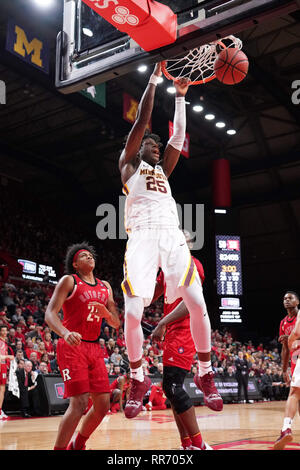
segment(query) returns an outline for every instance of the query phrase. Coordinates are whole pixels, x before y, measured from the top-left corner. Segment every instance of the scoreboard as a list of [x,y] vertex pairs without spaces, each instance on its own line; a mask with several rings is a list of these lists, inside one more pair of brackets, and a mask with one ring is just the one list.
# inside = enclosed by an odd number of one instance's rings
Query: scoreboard
[[241,263],[240,238],[239,236],[223,235],[216,235],[216,249],[217,271],[217,291],[218,295],[242,295],[242,286]]
[[242,323],[241,310],[242,312],[241,301],[241,296],[243,295],[242,278],[241,251],[241,241],[239,236],[235,235],[216,235],[216,270],[217,292],[219,299],[220,321],[222,323]]

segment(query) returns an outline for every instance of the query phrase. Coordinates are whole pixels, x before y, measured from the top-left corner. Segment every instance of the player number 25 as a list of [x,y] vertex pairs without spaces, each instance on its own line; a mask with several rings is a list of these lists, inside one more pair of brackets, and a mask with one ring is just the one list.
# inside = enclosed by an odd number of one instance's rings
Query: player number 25
[[154,178],[156,177],[151,176],[147,176],[146,181],[146,186],[147,190],[154,191],[158,191],[162,193],[167,193],[167,189],[165,185],[164,181],[159,181]]

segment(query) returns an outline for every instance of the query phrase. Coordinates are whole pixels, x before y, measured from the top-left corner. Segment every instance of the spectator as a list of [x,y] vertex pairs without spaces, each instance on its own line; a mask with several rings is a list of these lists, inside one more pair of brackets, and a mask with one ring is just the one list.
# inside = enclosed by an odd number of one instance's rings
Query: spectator
[[48,365],[46,362],[41,361],[39,365],[39,367],[38,372],[43,374],[46,375],[44,374],[49,374],[49,370]]
[[249,403],[248,392],[248,388],[249,368],[250,370],[249,364],[244,355],[243,351],[239,351],[238,356],[235,362],[236,372],[236,378],[238,382],[238,395],[237,399],[239,403],[240,401],[241,403],[242,391],[244,392],[244,396],[246,403]]
[[115,366],[122,366],[122,357],[120,353],[119,352],[119,348],[117,347],[115,347],[113,352],[110,357],[110,362]]
[[16,372],[17,377],[19,386],[20,396],[21,415],[25,418],[28,418],[32,416],[40,416],[39,401],[39,395],[37,389],[37,383],[36,381],[37,375],[32,369],[32,364],[30,360],[26,360],[23,368],[18,368]]
[[267,401],[274,400],[273,387],[273,381],[270,368],[267,368],[265,373],[261,376],[260,387],[262,395],[265,401]]

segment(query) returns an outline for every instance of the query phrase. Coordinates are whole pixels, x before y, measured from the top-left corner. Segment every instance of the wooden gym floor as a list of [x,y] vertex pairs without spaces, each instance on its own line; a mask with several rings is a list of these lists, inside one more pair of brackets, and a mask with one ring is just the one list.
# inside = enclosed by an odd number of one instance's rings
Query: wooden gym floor
[[[203,405],[195,408],[199,426],[205,441],[216,450],[269,450],[280,432],[284,415],[285,402],[261,402],[250,404],[240,404],[224,405],[223,411],[219,413],[210,410]],[[164,411],[143,412],[136,418],[128,421],[121,412],[111,415],[107,415],[101,425],[95,432],[87,443],[87,450],[177,450],[180,446],[179,436],[171,411],[168,409]],[[31,418],[27,419],[13,418],[0,422],[0,450],[52,450],[59,423],[62,415],[44,418]],[[290,450],[300,450],[300,423],[299,414],[294,418],[293,427],[294,441],[285,449]]]

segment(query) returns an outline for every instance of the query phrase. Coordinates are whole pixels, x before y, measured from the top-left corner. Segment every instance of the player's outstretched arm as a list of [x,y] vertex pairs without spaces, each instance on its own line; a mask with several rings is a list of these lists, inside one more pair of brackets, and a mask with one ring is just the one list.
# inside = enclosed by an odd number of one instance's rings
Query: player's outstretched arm
[[171,323],[181,319],[189,315],[189,313],[187,308],[183,301],[177,305],[173,311],[160,320],[160,321],[152,333],[152,338],[160,341],[162,339],[167,325]]
[[66,328],[63,325],[58,315],[58,314],[61,309],[64,302],[72,291],[74,287],[74,281],[73,277],[69,275],[64,275],[60,280],[56,286],[53,294],[47,307],[45,314],[45,320],[48,325],[55,333],[64,338],[69,345],[74,346],[80,344],[81,340],[81,335],[76,332],[71,332]]
[[186,117],[185,100],[185,96],[188,90],[188,80],[183,78],[173,83],[176,89],[175,106],[175,110],[173,128],[173,134],[169,140],[164,153],[163,158],[163,164],[162,164],[165,175],[169,177],[173,171],[177,163],[184,144],[185,137],[186,133]]
[[130,164],[134,167],[136,167],[138,162],[138,153],[140,149],[142,141],[151,117],[154,103],[156,87],[158,80],[162,73],[161,70],[161,63],[155,65],[154,73],[151,76],[140,102],[135,122],[127,138],[124,150],[122,152],[119,161],[119,168],[123,179],[124,177],[122,173],[126,165]]

